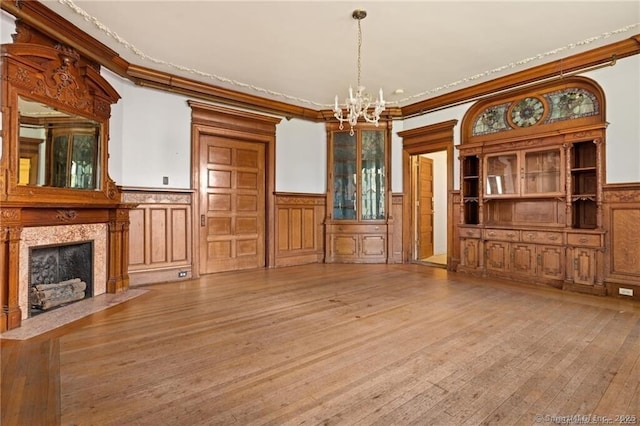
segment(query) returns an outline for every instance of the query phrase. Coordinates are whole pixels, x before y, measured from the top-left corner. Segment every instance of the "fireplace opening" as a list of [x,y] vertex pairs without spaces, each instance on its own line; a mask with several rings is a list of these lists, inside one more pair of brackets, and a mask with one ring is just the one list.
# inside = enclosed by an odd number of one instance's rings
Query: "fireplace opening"
[[29,249],[29,291],[30,317],[93,296],[93,241],[86,242],[34,247]]

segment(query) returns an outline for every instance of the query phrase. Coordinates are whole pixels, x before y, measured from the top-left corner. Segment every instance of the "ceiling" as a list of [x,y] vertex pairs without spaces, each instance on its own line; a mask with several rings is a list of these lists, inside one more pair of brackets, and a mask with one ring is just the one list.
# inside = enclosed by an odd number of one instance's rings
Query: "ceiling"
[[130,63],[227,88],[316,110],[332,107],[335,94],[343,101],[350,85],[357,86],[357,21],[351,17],[354,9],[365,9],[368,15],[362,22],[362,85],[376,95],[381,87],[389,104],[400,107],[628,38],[640,33],[640,1],[339,1],[214,1],[44,0],[45,5],[112,49]]

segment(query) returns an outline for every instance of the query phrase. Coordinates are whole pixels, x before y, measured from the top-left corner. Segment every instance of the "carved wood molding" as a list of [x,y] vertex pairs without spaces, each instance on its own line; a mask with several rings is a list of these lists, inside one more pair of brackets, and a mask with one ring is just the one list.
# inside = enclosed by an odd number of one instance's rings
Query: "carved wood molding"
[[144,204],[191,204],[192,198],[191,193],[182,193],[160,192],[155,191],[129,192],[125,190],[122,197],[124,203],[135,203],[139,205]]
[[318,205],[322,206],[326,204],[326,194],[306,194],[298,193],[294,194],[288,193],[275,193],[275,200],[277,205]]
[[605,187],[603,192],[604,196],[604,201],[610,203],[640,203],[640,184],[636,189],[618,190],[609,189]]

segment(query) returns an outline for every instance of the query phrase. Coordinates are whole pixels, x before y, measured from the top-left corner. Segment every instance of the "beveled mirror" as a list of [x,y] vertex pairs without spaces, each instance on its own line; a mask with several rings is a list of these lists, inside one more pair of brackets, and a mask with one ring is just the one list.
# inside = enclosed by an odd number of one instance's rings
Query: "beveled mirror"
[[18,185],[82,189],[88,190],[99,189],[101,184],[100,179],[101,126],[98,122],[48,106],[21,96],[18,101],[19,113],[19,154]]

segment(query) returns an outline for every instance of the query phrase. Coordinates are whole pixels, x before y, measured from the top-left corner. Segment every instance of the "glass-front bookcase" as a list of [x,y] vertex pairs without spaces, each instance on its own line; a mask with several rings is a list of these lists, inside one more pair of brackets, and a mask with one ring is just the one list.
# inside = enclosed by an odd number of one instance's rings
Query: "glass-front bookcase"
[[328,151],[327,190],[327,217],[325,221],[326,239],[325,249],[326,251],[325,262],[365,262],[374,263],[385,262],[387,258],[388,226],[390,199],[390,176],[389,169],[391,123],[381,123],[378,127],[365,123],[358,123],[352,135],[349,129],[339,129],[338,123],[328,123],[327,128]]
[[386,196],[387,186],[385,157],[386,159],[385,134],[384,130],[362,130],[351,135],[348,131],[335,132],[332,137],[333,216],[333,220],[384,220],[386,215]]

